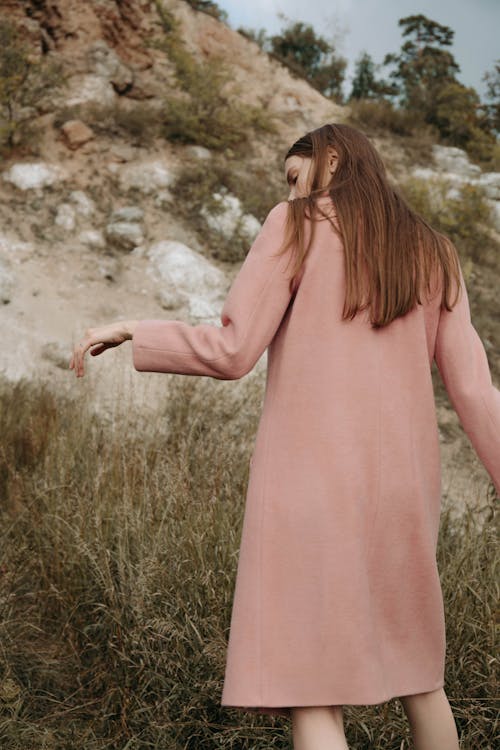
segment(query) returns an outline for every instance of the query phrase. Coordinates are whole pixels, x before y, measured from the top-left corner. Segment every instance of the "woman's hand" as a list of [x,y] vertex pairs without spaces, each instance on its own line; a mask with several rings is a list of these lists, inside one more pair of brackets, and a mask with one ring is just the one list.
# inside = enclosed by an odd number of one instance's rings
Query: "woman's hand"
[[120,321],[103,326],[86,329],[83,337],[78,345],[74,349],[69,365],[69,369],[74,369],[76,377],[80,377],[84,375],[83,361],[85,353],[91,346],[96,345],[90,352],[91,356],[96,356],[100,354],[108,348],[115,347],[127,340],[132,338],[134,329],[137,321]]

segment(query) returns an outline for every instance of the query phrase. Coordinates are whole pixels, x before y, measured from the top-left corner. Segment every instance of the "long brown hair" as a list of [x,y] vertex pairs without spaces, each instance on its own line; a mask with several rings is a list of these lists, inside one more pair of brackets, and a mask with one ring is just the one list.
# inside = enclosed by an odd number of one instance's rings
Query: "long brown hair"
[[[329,220],[344,246],[346,289],[342,319],[353,319],[358,311],[370,306],[370,321],[373,329],[383,327],[423,302],[420,295],[424,283],[429,293],[433,295],[432,280],[439,279],[437,289],[442,288],[441,307],[451,311],[449,296],[453,277],[456,283],[455,305],[460,287],[460,265],[456,248],[448,237],[434,229],[408,205],[397,187],[390,184],[381,158],[365,134],[345,124],[326,124],[307,133],[293,144],[286,154],[284,160],[294,155],[312,158],[310,194],[289,201],[285,240],[279,254],[293,244],[295,261],[289,288],[293,291],[314,237],[315,225],[313,220],[309,242],[305,248],[304,218],[321,215]],[[328,164],[328,146],[334,147],[338,156],[337,166],[328,186],[320,184]],[[335,222],[324,214],[316,199],[327,192],[333,203]]]

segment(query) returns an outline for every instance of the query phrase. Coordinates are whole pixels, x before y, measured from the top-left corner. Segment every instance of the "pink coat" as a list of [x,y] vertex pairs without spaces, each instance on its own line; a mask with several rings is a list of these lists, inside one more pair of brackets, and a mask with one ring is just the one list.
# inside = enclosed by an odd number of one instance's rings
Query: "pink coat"
[[467,293],[462,276],[462,298],[452,312],[439,310],[440,294],[378,332],[371,329],[364,312],[351,321],[340,320],[345,290],[343,247],[325,219],[319,223],[297,292],[291,298],[286,270],[289,255],[274,257],[284,235],[287,201],[274,205],[233,282],[221,312],[222,326],[203,324],[193,326],[178,320],[140,320],[132,338],[133,364],[137,371],[177,373],[235,380],[249,372],[267,348],[267,377],[263,407],[251,460],[221,704],[247,711],[289,715],[289,706],[361,704],[377,704],[397,696],[434,690],[444,685],[445,621],[436,554],[441,498],[440,446],[431,373],[434,358],[460,422],[500,495],[500,391],[493,386],[485,350],[471,321]]

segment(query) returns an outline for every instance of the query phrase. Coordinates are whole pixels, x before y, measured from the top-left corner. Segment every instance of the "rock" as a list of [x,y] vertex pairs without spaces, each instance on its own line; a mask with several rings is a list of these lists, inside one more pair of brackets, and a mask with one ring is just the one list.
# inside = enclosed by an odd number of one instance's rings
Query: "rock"
[[459,176],[466,178],[477,177],[482,173],[480,167],[471,163],[466,152],[460,148],[445,146],[438,144],[432,146],[433,157],[437,165],[441,170],[454,173]]
[[437,178],[439,174],[437,170],[427,167],[423,167],[417,166],[412,169],[412,175],[420,179],[425,180],[431,180]]
[[157,294],[158,301],[163,308],[168,310],[177,309],[183,306],[186,302],[186,296],[183,294],[171,284],[165,283]]
[[35,249],[33,243],[20,241],[19,239],[11,237],[5,234],[0,234],[0,250],[4,257],[9,258],[15,257],[16,262],[21,262],[33,256]]
[[159,160],[152,161],[138,161],[130,163],[118,168],[117,172],[119,176],[120,187],[124,191],[134,188],[145,194],[156,193],[158,189],[168,187],[174,183],[174,174],[167,164]]
[[11,183],[21,190],[36,189],[45,187],[51,185],[55,182],[63,177],[62,170],[58,167],[41,162],[18,163],[11,166],[10,169],[2,173],[3,179]]
[[131,250],[142,243],[144,239],[141,227],[138,224],[130,222],[115,222],[107,225],[105,231],[107,239],[114,245],[125,250]]
[[75,209],[78,214],[85,217],[89,217],[93,215],[96,209],[94,201],[84,192],[80,190],[75,190],[70,193],[69,196],[70,201],[75,205]]
[[500,201],[500,172],[485,172],[480,175],[478,182],[485,190],[487,197],[493,200]]
[[160,190],[155,194],[154,199],[154,205],[158,208],[162,208],[171,201],[173,196],[171,192],[167,190]]
[[144,211],[140,207],[136,206],[129,206],[116,209],[112,214],[110,220],[111,223],[116,222],[139,222],[143,220],[144,216]]
[[491,210],[492,219],[496,230],[500,233],[500,201],[494,200],[487,198],[486,200],[490,206]]
[[117,162],[127,162],[131,161],[135,158],[136,154],[136,150],[134,147],[124,144],[115,144],[109,149],[108,154],[111,159]]
[[208,225],[213,229],[220,232],[225,238],[229,239],[235,232],[239,223],[244,234],[253,239],[260,229],[261,225],[256,218],[249,214],[242,214],[240,201],[236,196],[229,194],[214,193],[213,197],[222,205],[223,209],[222,213],[211,214],[206,207],[203,207],[200,212],[205,219]]
[[70,149],[75,150],[77,149],[95,137],[92,130],[80,120],[68,120],[61,126],[61,130],[65,143]]
[[182,243],[174,241],[161,241],[152,245],[146,253],[152,264],[146,269],[149,275],[160,281],[163,292],[163,304],[177,307],[181,304],[187,304],[192,316],[202,318],[218,318],[220,311],[220,305],[227,288],[227,280],[225,274],[213,265],[205,258]]
[[260,222],[253,215],[249,214],[243,214],[242,219],[241,226],[243,231],[248,237],[253,238],[257,235],[262,227]]
[[84,230],[79,234],[78,238],[81,243],[89,247],[96,249],[104,249],[106,245],[105,239],[102,232],[98,230]]
[[[441,168],[436,169],[425,167],[415,167],[412,171],[412,175],[426,181],[427,188],[434,199],[441,203],[443,196],[447,199],[456,200],[461,197],[461,187],[467,184],[473,185],[483,189],[487,200],[492,210],[492,220],[496,228],[500,231],[499,219],[500,213],[500,172],[493,172],[477,173],[475,169],[470,173],[467,168],[463,168],[464,161],[463,156],[464,152],[459,149],[447,147],[439,147],[438,154],[440,155],[437,163],[443,165],[446,169]],[[458,164],[459,169],[458,173],[447,169],[452,163]],[[446,186],[443,193],[443,185]]]
[[115,103],[117,96],[113,87],[109,81],[100,76],[92,74],[86,75],[76,75],[71,77],[68,82],[69,86],[65,99],[65,106],[70,107],[83,104],[96,104],[100,106],[111,106]]
[[75,216],[75,212],[72,206],[67,203],[63,203],[58,206],[56,215],[55,219],[55,223],[60,226],[67,231],[72,231],[75,227],[76,221]]
[[87,57],[89,64],[97,75],[102,77],[109,81],[117,93],[121,95],[125,93],[132,88],[134,81],[134,73],[122,62],[113,49],[108,46],[104,40],[97,40],[87,49]]
[[220,324],[220,311],[222,303],[214,303],[198,295],[190,295],[188,302],[189,312],[190,316],[208,322],[216,322]]
[[6,259],[0,257],[0,304],[6,304],[11,301],[14,289],[15,277],[10,264]]
[[101,277],[109,281],[115,281],[117,276],[119,272],[119,268],[117,260],[115,258],[108,257],[104,258],[101,258],[98,265],[98,271]]
[[212,152],[207,148],[202,146],[196,145],[190,145],[186,147],[186,153],[193,156],[198,159],[209,160],[212,156]]

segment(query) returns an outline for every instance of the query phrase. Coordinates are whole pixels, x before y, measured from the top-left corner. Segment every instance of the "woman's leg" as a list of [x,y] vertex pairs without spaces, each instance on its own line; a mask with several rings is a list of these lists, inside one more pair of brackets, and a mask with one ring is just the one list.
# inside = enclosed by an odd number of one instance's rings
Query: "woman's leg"
[[305,707],[291,707],[293,743],[294,750],[349,750],[344,732],[342,706],[307,706]]
[[429,692],[399,697],[409,722],[415,750],[459,750],[459,743],[456,725],[444,688],[439,689]]

